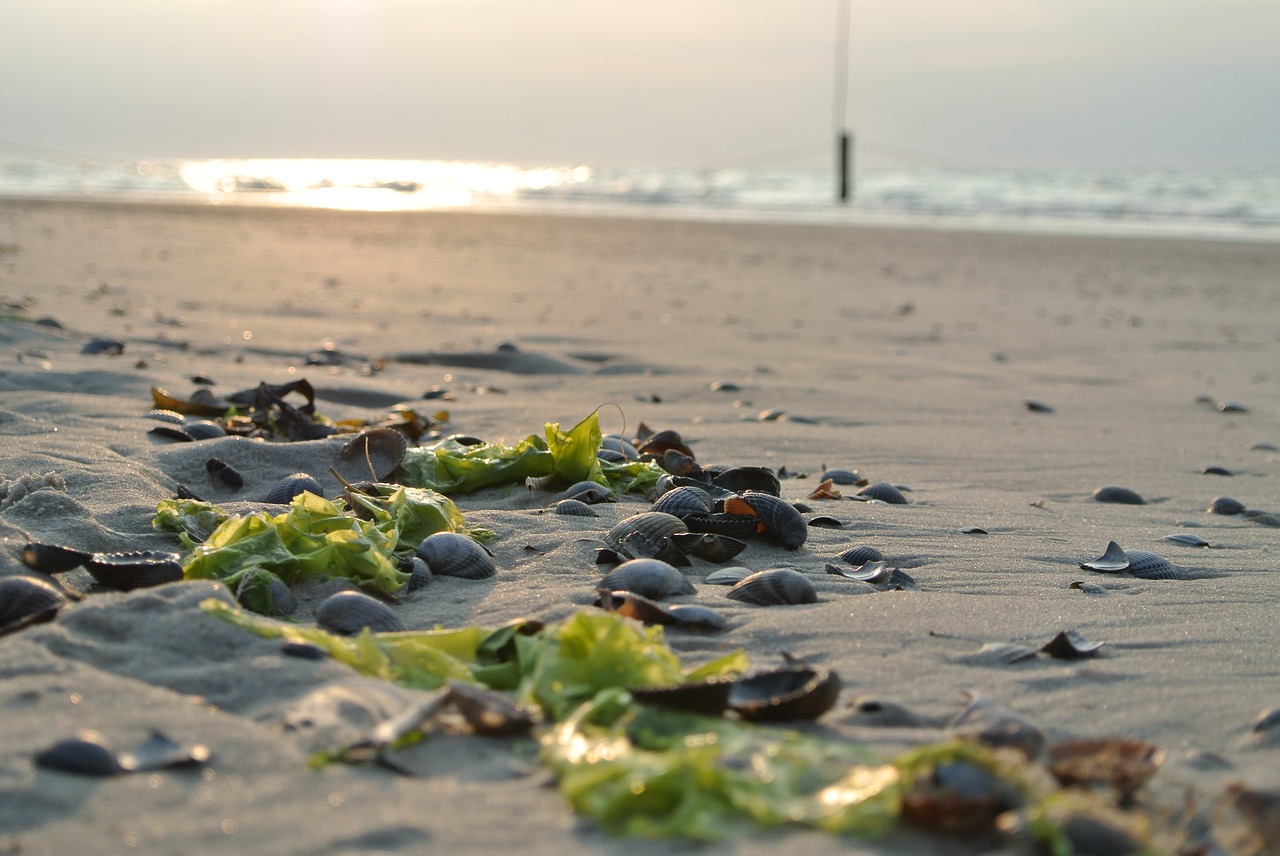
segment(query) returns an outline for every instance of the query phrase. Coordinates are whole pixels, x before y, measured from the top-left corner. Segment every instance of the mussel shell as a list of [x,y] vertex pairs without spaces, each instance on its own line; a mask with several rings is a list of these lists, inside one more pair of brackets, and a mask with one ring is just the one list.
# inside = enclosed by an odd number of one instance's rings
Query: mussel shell
[[364,431],[344,444],[339,451],[339,462],[336,468],[340,475],[348,481],[370,480],[381,481],[388,477],[400,464],[408,450],[408,440],[402,431],[387,427],[379,427]]
[[848,563],[859,568],[869,562],[883,561],[885,557],[880,550],[871,546],[863,545],[849,548],[839,553],[839,557]]
[[210,457],[206,462],[206,471],[210,479],[218,482],[230,490],[237,491],[243,488],[244,484],[243,476],[229,464],[216,457]]
[[577,499],[563,499],[553,504],[553,512],[558,515],[588,517],[598,517],[599,515],[589,504]]
[[1211,513],[1226,515],[1235,515],[1244,513],[1246,509],[1243,503],[1228,496],[1221,496],[1214,499],[1206,510]]
[[909,504],[907,500],[900,490],[893,484],[886,482],[877,482],[866,486],[857,492],[856,496],[872,500],[877,500],[888,504],[901,505]]
[[65,547],[29,541],[22,550],[22,559],[27,566],[47,574],[59,574],[81,566],[92,557],[91,553],[80,551]]
[[828,480],[837,485],[849,486],[866,484],[867,480],[863,478],[855,471],[843,469],[831,469],[823,472],[820,478],[821,482]]
[[679,486],[661,495],[651,506],[651,511],[669,514],[682,519],[691,514],[708,514],[712,512],[714,503],[710,494],[704,488],[692,486]]
[[1142,496],[1128,488],[1117,486],[1105,486],[1095,490],[1092,495],[1093,499],[1099,502],[1107,503],[1141,505],[1146,503]]
[[315,620],[318,627],[330,633],[345,636],[355,636],[367,628],[371,633],[398,632],[407,629],[394,612],[384,603],[358,591],[343,591],[334,594],[324,600],[316,610]]
[[458,577],[473,580],[488,579],[496,574],[496,565],[486,549],[470,537],[455,532],[438,532],[429,536],[419,544],[416,553],[429,567],[434,575]]
[[618,546],[619,552],[633,559],[644,558],[653,558],[661,560],[678,567],[686,567],[691,565],[689,558],[669,537],[654,538],[642,531],[636,530],[624,536]]
[[612,570],[598,581],[598,586],[614,591],[627,591],[652,599],[664,599],[672,597],[696,594],[696,589],[687,577],[667,562],[651,558],[637,558],[623,563]]
[[720,678],[699,682],[695,682],[658,687],[633,688],[628,690],[633,699],[643,704],[648,704],[710,716],[720,715],[727,709],[730,690],[735,682],[733,678]]
[[738,679],[729,690],[728,707],[736,712],[742,719],[755,722],[813,721],[833,707],[839,696],[841,682],[836,672],[803,667],[773,670]]
[[716,486],[740,494],[749,491],[768,494],[777,497],[782,493],[779,479],[770,468],[755,466],[742,466],[727,469],[713,477],[711,481]]
[[124,772],[116,753],[107,745],[103,736],[95,732],[86,731],[73,738],[68,738],[36,753],[32,759],[35,766],[73,774],[97,776],[114,776]]
[[690,515],[684,520],[690,531],[718,534],[738,539],[744,539],[757,533],[761,525],[759,517],[719,512],[705,515]]
[[656,432],[635,445],[639,455],[651,455],[660,456],[669,450],[673,450],[684,456],[691,458],[695,457],[694,453],[684,442],[678,432],[669,429]]
[[181,581],[184,576],[179,554],[162,551],[127,551],[129,552],[93,553],[84,566],[91,576],[101,585],[121,591],[127,591]]
[[57,587],[41,579],[26,576],[17,575],[0,578],[0,630],[25,620],[31,623],[37,623],[37,617],[47,615],[50,619],[61,606],[67,603],[67,599]]
[[786,549],[795,550],[804,545],[808,535],[808,527],[800,513],[796,508],[779,497],[771,494],[749,490],[741,495],[742,500],[755,511],[764,525],[766,536],[780,544]]
[[1140,550],[1131,550],[1126,552],[1129,560],[1128,570],[1133,576],[1144,579],[1177,579],[1179,575],[1177,568],[1165,559],[1156,554]]
[[618,523],[605,534],[604,539],[607,544],[614,547],[625,546],[624,539],[633,532],[639,532],[647,539],[656,544],[673,534],[690,531],[681,519],[671,514],[650,511],[631,515]]
[[309,492],[317,496],[323,496],[323,489],[317,480],[307,473],[299,472],[287,476],[275,485],[267,494],[264,501],[268,503],[279,504],[290,504],[295,497],[304,492]]
[[676,533],[669,538],[684,554],[715,563],[722,563],[733,559],[745,549],[746,545],[745,541],[727,536],[712,533],[691,532],[687,533]]
[[639,453],[635,445],[634,445],[618,435],[606,435],[602,438],[601,445],[601,450],[616,452],[622,455],[627,460],[637,460],[639,457]]
[[210,420],[191,420],[184,423],[181,427],[192,440],[196,441],[219,438],[227,436],[226,430],[219,424]]
[[816,603],[817,595],[813,585],[803,573],[790,568],[772,568],[752,574],[736,584],[726,593],[726,597],[742,602],[765,606]]

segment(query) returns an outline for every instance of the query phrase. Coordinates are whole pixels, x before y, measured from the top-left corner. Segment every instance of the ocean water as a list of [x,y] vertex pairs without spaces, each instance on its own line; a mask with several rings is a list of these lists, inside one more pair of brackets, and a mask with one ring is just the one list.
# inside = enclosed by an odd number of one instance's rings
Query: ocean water
[[1242,240],[1280,241],[1280,169],[1114,169],[866,168],[855,173],[852,201],[838,204],[833,168],[817,167],[742,166],[656,168],[591,165],[526,166],[462,161],[266,159],[116,162],[11,158],[0,161],[0,197],[82,198],[191,201],[208,203],[300,206],[354,210],[427,210],[452,208],[734,221],[809,222],[1212,237]]

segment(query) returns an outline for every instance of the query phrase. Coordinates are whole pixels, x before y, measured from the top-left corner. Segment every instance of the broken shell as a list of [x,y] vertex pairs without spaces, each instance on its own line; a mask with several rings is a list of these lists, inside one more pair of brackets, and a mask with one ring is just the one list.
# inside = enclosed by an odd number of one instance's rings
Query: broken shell
[[240,490],[244,485],[243,476],[229,464],[216,457],[210,457],[206,462],[205,467],[210,480],[219,482],[225,487],[234,491]]
[[561,499],[575,499],[589,505],[617,501],[613,491],[610,487],[591,481],[581,481],[570,486],[562,495]]
[[741,553],[746,547],[745,541],[727,536],[710,533],[690,532],[671,535],[670,539],[684,554],[715,563],[727,562]]
[[1126,570],[1129,566],[1129,558],[1126,552],[1114,541],[1110,541],[1103,555],[1091,561],[1078,563],[1081,568],[1103,572],[1118,572]]
[[520,705],[504,694],[475,685],[456,681],[449,681],[449,691],[445,700],[456,708],[476,734],[487,736],[512,736],[526,734],[542,721],[541,714],[537,710]]
[[1009,665],[1026,660],[1033,659],[1037,656],[1037,649],[1032,646],[1005,642],[991,642],[985,644],[977,651],[955,657],[954,662],[966,665],[999,667]]
[[1039,649],[1055,658],[1068,660],[1089,657],[1095,655],[1105,643],[1099,642],[1091,642],[1074,630],[1065,630],[1060,632],[1051,640]]
[[70,548],[34,542],[25,544],[22,553],[22,559],[28,567],[51,575],[66,572],[82,565],[92,557],[91,553],[79,551]]
[[344,480],[353,482],[362,480],[383,481],[400,465],[408,449],[408,440],[402,432],[390,427],[380,427],[367,430],[343,444],[339,452],[339,462],[336,468]]
[[837,672],[804,667],[773,670],[738,679],[731,686],[728,697],[728,707],[736,712],[742,719],[754,722],[807,721],[815,720],[834,706],[842,686]]
[[459,577],[474,580],[490,578],[496,574],[496,565],[486,549],[470,537],[457,533],[444,531],[432,534],[421,542],[416,551],[417,556],[425,561],[434,575]]
[[184,576],[179,554],[162,551],[129,551],[131,552],[94,553],[85,564],[86,571],[100,584],[121,591],[127,591],[181,581]]
[[1235,515],[1244,513],[1246,509],[1243,503],[1230,497],[1225,496],[1221,496],[1214,499],[1206,510],[1211,513],[1226,515]]
[[[757,491],[749,490],[741,494],[741,499],[758,515],[764,526],[764,532],[768,537],[782,545],[785,549],[796,550],[807,541],[808,528],[800,512],[787,502],[774,495]],[[732,511],[726,503],[726,511]]]
[[1185,546],[1198,547],[1211,547],[1210,542],[1196,535],[1188,533],[1177,533],[1165,536],[1165,540],[1171,541]]
[[1113,788],[1121,799],[1127,798],[1154,774],[1163,762],[1165,754],[1161,748],[1153,744],[1131,739],[1108,738],[1065,741],[1050,746],[1047,753],[1047,766],[1061,784],[1068,787],[1079,786],[1105,785]]
[[609,530],[604,537],[606,544],[615,547],[624,546],[624,539],[633,532],[639,532],[647,539],[656,544],[673,534],[690,531],[684,522],[674,515],[652,511],[638,513],[625,518]]
[[308,473],[300,472],[287,476],[275,485],[267,494],[264,501],[268,503],[279,504],[290,504],[295,497],[304,492],[309,492],[317,496],[323,496],[323,489],[317,480]]
[[704,681],[657,687],[634,688],[627,690],[633,699],[643,704],[647,704],[711,716],[721,715],[728,707],[729,693],[736,679],[722,677]]
[[664,599],[669,597],[696,594],[696,589],[687,577],[667,562],[650,558],[638,558],[623,563],[600,579],[598,585],[613,591],[627,591],[652,599]]
[[1091,496],[1097,501],[1107,503],[1139,505],[1146,504],[1144,499],[1136,492],[1128,488],[1116,486],[1107,486],[1096,489]]
[[28,625],[52,618],[60,607],[67,603],[67,599],[57,587],[41,579],[27,576],[16,575],[0,578],[0,633],[20,622]]
[[1108,590],[1104,587],[1094,583],[1083,581],[1073,581],[1068,586],[1070,589],[1079,590],[1086,594],[1101,595],[1108,595]]
[[856,496],[869,500],[877,500],[888,504],[901,505],[909,504],[907,500],[900,490],[895,485],[885,482],[878,482],[866,486],[857,492]]
[[726,593],[726,597],[742,602],[765,606],[815,603],[817,599],[816,591],[808,578],[800,572],[790,568],[774,568],[758,572],[747,577],[736,584]]
[[316,610],[315,620],[318,627],[330,633],[345,636],[355,636],[367,629],[370,633],[399,632],[406,629],[402,622],[386,604],[360,592],[352,591],[341,591],[325,599]]
[[669,514],[682,519],[691,514],[708,514],[712,512],[714,503],[709,493],[700,487],[688,486],[678,486],[661,495],[652,505],[651,511]]
[[552,506],[555,514],[568,516],[597,517],[600,515],[586,503],[578,499],[564,499],[557,502]]
[[827,574],[874,584],[887,581],[892,572],[888,568],[887,562],[881,561],[868,561],[864,565],[854,568],[846,568],[842,566],[826,562],[824,566]]
[[683,520],[691,531],[717,534],[739,539],[747,538],[757,533],[761,522],[757,516],[721,512],[703,515],[691,515]]
[[430,583],[433,576],[429,565],[416,554],[406,560],[401,560],[401,571],[411,574],[405,586],[405,594],[412,594],[426,588]]
[[36,753],[32,758],[35,766],[73,774],[99,776],[113,776],[124,772],[115,753],[107,744],[104,737],[96,732],[86,731],[73,738],[65,739]]
[[[659,559],[677,567],[689,567],[691,563],[687,555],[668,537],[652,538],[644,532],[637,530],[624,535],[615,552],[624,559],[651,558]],[[605,547],[601,552],[602,556],[610,549]],[[596,563],[601,563],[599,557]]]

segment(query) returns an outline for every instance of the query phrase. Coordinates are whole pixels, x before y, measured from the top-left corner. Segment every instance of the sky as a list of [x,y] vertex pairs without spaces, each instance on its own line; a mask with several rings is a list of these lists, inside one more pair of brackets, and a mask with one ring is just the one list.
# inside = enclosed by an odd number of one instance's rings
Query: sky
[[841,105],[863,166],[1149,167],[1280,166],[1280,1],[1257,0],[851,0],[847,101],[836,105],[838,0],[649,0],[643,3],[555,0],[4,0],[0,24],[0,160],[25,146],[115,158],[301,157],[461,159],[536,164],[656,165],[827,162]]

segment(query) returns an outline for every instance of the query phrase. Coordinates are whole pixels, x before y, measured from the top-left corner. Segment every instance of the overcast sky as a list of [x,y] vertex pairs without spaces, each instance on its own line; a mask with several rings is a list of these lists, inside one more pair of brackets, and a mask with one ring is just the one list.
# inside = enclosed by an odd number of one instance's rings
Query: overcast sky
[[[643,3],[562,0],[4,0],[0,14],[0,159],[20,144],[129,159],[180,157],[371,157],[500,160],[520,163],[664,165],[716,163],[806,147],[820,163],[833,133],[837,0],[649,0]],[[861,164],[1039,166],[1280,166],[1280,0],[852,0],[847,119],[858,137]]]

